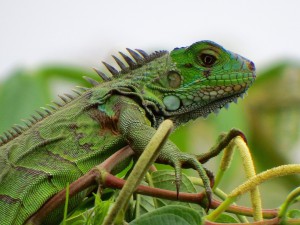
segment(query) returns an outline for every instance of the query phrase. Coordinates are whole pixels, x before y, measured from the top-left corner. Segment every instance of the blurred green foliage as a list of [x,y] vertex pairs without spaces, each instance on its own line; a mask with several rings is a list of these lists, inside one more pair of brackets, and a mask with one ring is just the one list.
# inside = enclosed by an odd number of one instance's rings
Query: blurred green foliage
[[[233,103],[228,110],[222,109],[218,115],[212,114],[206,119],[201,118],[177,129],[170,138],[183,150],[198,153],[207,151],[215,142],[220,133],[228,131],[234,127],[242,130],[246,135],[258,172],[283,164],[300,162],[300,115],[299,111],[300,105],[300,64],[287,61],[285,62],[277,62],[258,74],[257,80],[249,90],[248,95],[243,101],[239,100],[238,104]],[[22,124],[21,119],[29,118],[40,106],[44,106],[54,100],[57,94],[70,93],[71,87],[79,85],[84,86],[90,86],[81,76],[89,76],[98,79],[96,73],[91,69],[87,69],[70,66],[62,66],[55,65],[42,67],[34,70],[18,69],[0,83],[0,134],[15,124]],[[288,192],[299,184],[300,178],[295,176],[282,179],[278,181],[262,187],[262,195],[266,207],[275,207],[282,202]],[[242,169],[241,161],[236,154],[229,173],[226,174],[226,184],[220,186],[226,191],[230,191],[245,179]],[[207,167],[214,171],[218,168],[219,158],[208,163]],[[280,195],[274,196],[274,192],[270,193],[269,188],[275,188]]]

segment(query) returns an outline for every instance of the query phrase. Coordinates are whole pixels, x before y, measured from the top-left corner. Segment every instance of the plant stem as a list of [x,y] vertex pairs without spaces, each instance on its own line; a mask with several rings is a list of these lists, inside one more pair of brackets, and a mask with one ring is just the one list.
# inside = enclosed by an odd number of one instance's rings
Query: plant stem
[[117,198],[113,207],[105,219],[102,225],[109,225],[113,224],[118,215],[126,206],[128,202],[130,197],[137,187],[145,175],[149,168],[154,162],[158,156],[161,148],[166,141],[171,131],[173,124],[171,120],[165,120],[159,127],[154,135],[139,158],[123,187],[119,194],[118,198]]
[[291,205],[300,194],[300,187],[298,187],[292,191],[287,197],[285,201],[280,208],[278,215],[278,217],[284,219],[286,216],[287,211],[289,206]]
[[[236,145],[239,150],[242,160],[245,172],[248,179],[255,177],[256,174],[254,164],[248,147],[242,138],[238,136],[234,140],[234,141]],[[260,194],[258,187],[259,186],[255,186],[254,188],[250,190],[251,202],[252,204],[254,221],[261,221],[263,220],[262,211],[262,206]]]
[[[221,180],[226,170],[229,168],[232,158],[234,147],[236,147],[239,151],[242,161],[244,169],[244,170],[248,179],[254,177],[256,174],[253,161],[248,147],[244,140],[244,139],[239,136],[237,136],[231,141],[225,149],[224,152],[221,162],[220,168],[217,174],[214,189],[217,187]],[[263,219],[262,212],[261,200],[259,191],[258,187],[254,187],[250,192],[253,211],[253,216],[255,221],[260,221]]]

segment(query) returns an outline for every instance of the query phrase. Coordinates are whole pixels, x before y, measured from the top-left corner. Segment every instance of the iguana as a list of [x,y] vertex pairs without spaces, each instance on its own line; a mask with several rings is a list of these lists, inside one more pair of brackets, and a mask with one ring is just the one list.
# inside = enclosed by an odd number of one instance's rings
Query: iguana
[[[187,47],[176,48],[170,52],[160,50],[150,54],[138,49],[134,50],[127,49],[131,57],[121,52],[122,59],[112,56],[121,69],[119,70],[104,62],[111,75],[107,75],[97,70],[103,81],[99,83],[91,78],[86,79],[95,86],[80,92],[75,90],[77,96],[66,95],[61,97],[64,103],[56,103],[52,110],[47,109],[43,112],[39,112],[40,117],[34,116],[27,123],[27,127],[15,126],[0,138],[0,217],[1,225],[17,225],[26,224],[26,220],[40,208],[47,200],[65,187],[67,182],[71,182],[77,179],[121,148],[129,145],[138,157],[141,153],[161,122],[166,119],[171,119],[176,127],[199,117],[206,117],[209,113],[217,111],[244,94],[255,79],[255,68],[254,63],[230,51],[211,41],[199,41]],[[174,143],[167,141],[156,162],[170,165],[175,168],[176,186],[180,182],[181,170],[182,165],[195,169],[199,174],[204,182],[207,195],[210,195],[210,183],[205,171],[195,155],[180,152]],[[56,224],[62,219],[61,209],[50,214],[43,224]],[[70,200],[69,209],[74,208],[82,198],[83,194],[78,194]],[[129,161],[120,167],[119,171],[126,167]]]

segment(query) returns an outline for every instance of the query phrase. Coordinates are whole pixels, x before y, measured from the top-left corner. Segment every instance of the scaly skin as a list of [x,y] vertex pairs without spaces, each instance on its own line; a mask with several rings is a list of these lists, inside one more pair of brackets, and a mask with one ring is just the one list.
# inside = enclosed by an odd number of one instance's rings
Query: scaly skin
[[[202,41],[185,48],[176,48],[170,54],[166,52],[158,52],[149,56],[139,50],[135,52],[129,51],[136,62],[123,57],[130,67],[126,67],[117,59],[122,71],[118,72],[114,69],[107,66],[114,76],[113,80],[99,72],[106,81],[97,85],[95,81],[91,81],[95,86],[87,90],[74,99],[65,104],[27,128],[18,134],[7,134],[0,144],[0,220],[2,225],[21,225],[44,204],[47,200],[65,187],[67,182],[72,182],[106,159],[115,152],[128,144],[139,156],[163,119],[169,118],[178,126],[192,119],[207,115],[211,112],[223,107],[243,94],[255,79],[255,68],[252,62],[238,55],[233,53],[210,41]],[[208,197],[211,191],[208,178],[202,166],[194,155],[180,152],[174,143],[168,140],[157,159],[158,163],[169,164],[175,168],[177,188],[179,187],[182,165],[195,169],[203,180]],[[42,224],[57,224],[62,217],[62,209],[57,209]],[[74,207],[83,198],[84,192],[71,199],[69,209]],[[119,169],[123,169],[128,163],[124,163]]]

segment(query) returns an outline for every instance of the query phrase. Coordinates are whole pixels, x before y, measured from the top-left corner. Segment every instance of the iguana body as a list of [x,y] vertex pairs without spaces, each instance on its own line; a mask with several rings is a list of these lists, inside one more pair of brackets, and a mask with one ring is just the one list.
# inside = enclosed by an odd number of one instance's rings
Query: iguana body
[[[106,159],[115,152],[128,144],[139,156],[159,125],[166,118],[172,119],[176,126],[219,109],[243,94],[255,79],[255,71],[254,64],[250,61],[226,50],[213,42],[202,41],[185,48],[176,48],[170,53],[163,51],[148,55],[139,49],[135,52],[128,50],[134,59],[122,55],[129,66],[125,66],[119,59],[115,59],[121,68],[120,72],[106,64],[107,68],[114,75],[112,79],[99,72],[106,82],[98,84],[92,81],[95,86],[85,91],[72,100],[66,100],[65,104],[47,115],[36,121],[23,131],[15,126],[16,134],[7,134],[1,138],[0,149],[0,217],[1,225],[21,225],[44,204],[47,200],[65,187],[67,182],[72,182]],[[178,183],[180,176],[180,168],[183,163],[197,170],[208,189],[210,184],[203,174],[203,169],[195,156],[180,152],[172,142],[168,141],[159,155],[157,162],[174,166]],[[51,214],[43,224],[57,224],[61,217],[61,210],[57,210]],[[74,207],[83,197],[79,194],[71,200],[70,208]]]

